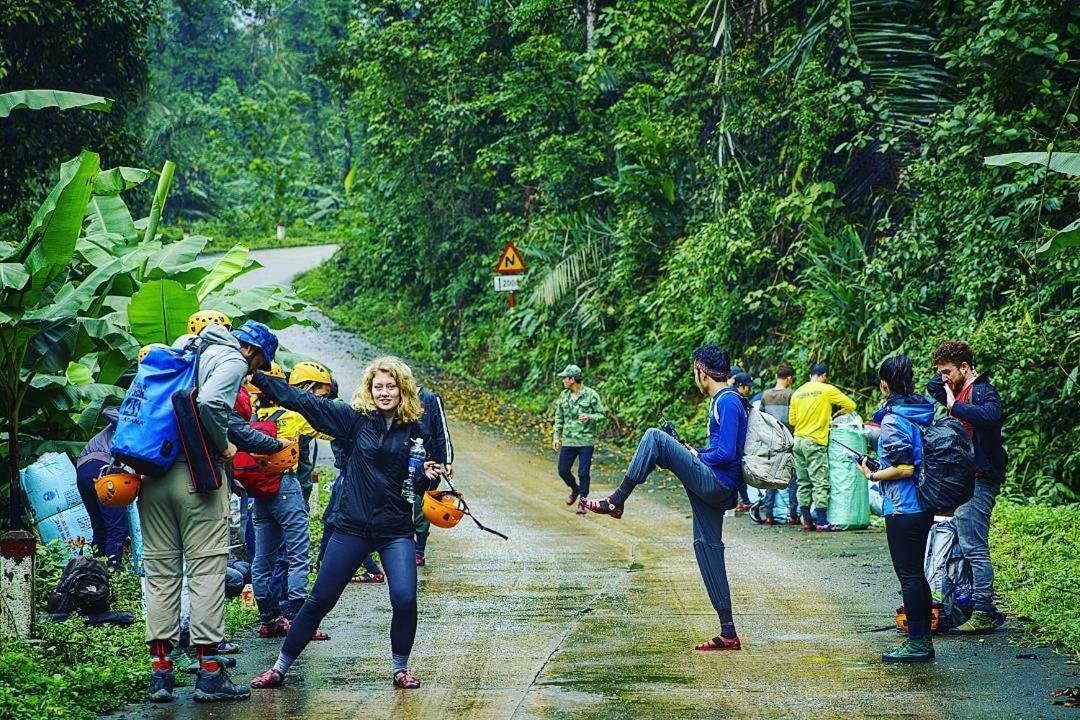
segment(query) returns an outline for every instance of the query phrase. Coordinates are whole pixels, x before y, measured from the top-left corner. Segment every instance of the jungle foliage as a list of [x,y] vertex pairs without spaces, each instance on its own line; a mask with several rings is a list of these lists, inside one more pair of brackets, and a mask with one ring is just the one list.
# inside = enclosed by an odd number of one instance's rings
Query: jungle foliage
[[[702,425],[688,375],[690,350],[706,341],[720,342],[764,383],[781,359],[797,366],[801,383],[811,360],[828,359],[834,381],[872,406],[879,362],[891,353],[909,352],[926,380],[933,346],[950,336],[966,339],[1006,400],[1010,495],[1051,503],[1080,500],[1077,277],[1080,263],[1074,243],[1046,243],[1080,215],[1075,173],[1047,172],[1045,161],[1008,168],[985,164],[983,157],[1014,152],[1080,151],[1077,98],[1080,7],[1064,0],[777,0],[643,0],[589,3],[434,0],[416,5],[383,1],[361,3],[342,46],[323,66],[327,82],[347,100],[358,128],[347,217],[352,236],[332,267],[312,284],[336,315],[380,342],[446,364],[539,410],[551,399],[555,369],[576,361],[607,398],[620,428],[637,430],[666,417]],[[530,266],[520,307],[509,313],[504,295],[492,292],[492,270],[503,243],[513,240]]]

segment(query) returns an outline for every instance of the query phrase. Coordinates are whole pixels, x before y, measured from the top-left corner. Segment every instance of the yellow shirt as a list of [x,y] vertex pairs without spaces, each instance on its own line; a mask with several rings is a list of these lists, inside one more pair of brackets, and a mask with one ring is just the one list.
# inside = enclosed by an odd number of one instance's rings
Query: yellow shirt
[[856,406],[854,402],[831,384],[814,381],[810,381],[799,388],[792,394],[789,412],[789,422],[794,428],[794,437],[805,437],[820,445],[828,445],[829,427],[835,405],[845,412],[855,411]]

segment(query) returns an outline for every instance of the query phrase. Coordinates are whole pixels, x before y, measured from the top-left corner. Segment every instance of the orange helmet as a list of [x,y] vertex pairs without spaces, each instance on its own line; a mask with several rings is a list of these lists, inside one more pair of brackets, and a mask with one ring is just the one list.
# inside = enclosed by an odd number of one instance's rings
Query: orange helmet
[[257,463],[260,468],[274,472],[286,472],[296,466],[299,461],[299,451],[298,444],[293,440],[285,440],[283,449],[271,455],[253,455]]
[[121,468],[115,467],[105,467],[95,482],[95,487],[98,498],[105,505],[111,507],[124,507],[131,504],[138,494],[141,482],[140,476],[132,473],[123,472]]
[[459,492],[453,491],[424,492],[422,510],[425,517],[432,525],[443,528],[450,528],[456,526],[466,514],[466,509]]

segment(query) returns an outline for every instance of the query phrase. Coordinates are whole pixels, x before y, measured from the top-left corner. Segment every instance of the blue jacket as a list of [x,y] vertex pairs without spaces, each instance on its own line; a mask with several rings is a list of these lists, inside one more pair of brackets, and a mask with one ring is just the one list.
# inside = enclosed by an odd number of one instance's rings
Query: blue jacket
[[709,421],[709,441],[708,446],[699,450],[699,457],[713,472],[721,484],[737,493],[743,484],[741,466],[746,435],[748,412],[743,400],[734,387],[724,387],[714,395],[711,402]]
[[933,423],[934,407],[930,400],[920,395],[910,395],[905,397],[891,396],[872,418],[882,426],[877,447],[878,458],[883,468],[911,464],[915,469],[912,477],[896,480],[878,481],[883,497],[883,512],[884,516],[914,514],[924,511],[917,497],[917,485],[923,460],[922,431],[919,426],[925,427]]

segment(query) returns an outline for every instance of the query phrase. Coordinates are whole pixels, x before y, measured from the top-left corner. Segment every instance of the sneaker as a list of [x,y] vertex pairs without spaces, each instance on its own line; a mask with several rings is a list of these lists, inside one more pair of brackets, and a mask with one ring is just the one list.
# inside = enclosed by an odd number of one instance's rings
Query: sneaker
[[917,639],[910,639],[882,654],[882,663],[915,663],[928,662],[934,659],[935,653],[931,636],[927,636]]
[[949,634],[956,635],[970,635],[985,634],[993,632],[996,628],[995,623],[995,616],[993,612],[976,610],[966,622],[957,627],[949,629]]
[[240,653],[240,647],[237,643],[226,641],[219,644],[219,654],[224,655],[231,655]]
[[281,672],[274,668],[270,669],[254,677],[250,682],[250,686],[255,689],[266,689],[279,687],[283,684],[284,676]]
[[584,507],[589,511],[599,514],[604,514],[608,515],[614,519],[621,519],[624,512],[624,505],[616,505],[607,497],[597,500],[588,500],[584,501]]
[[796,517],[790,517],[787,521],[787,525],[791,526],[795,526],[800,524],[800,519]]
[[150,679],[146,694],[149,702],[156,703],[165,703],[172,702],[173,698],[174,682],[174,675],[173,671],[167,670],[157,670],[151,672]]
[[586,499],[582,498],[579,502],[576,510],[576,514],[583,516],[587,514],[587,509],[585,505]]
[[571,506],[577,502],[579,498],[579,490],[572,490],[568,495],[566,499],[566,505]]
[[199,702],[215,702],[246,699],[250,697],[250,689],[245,687],[238,687],[233,684],[222,666],[215,671],[198,670],[194,694],[194,701]]
[[734,509],[734,513],[744,513],[750,510],[751,504],[747,503],[739,502]]
[[817,532],[840,532],[844,529],[837,525],[830,523],[823,524],[816,524],[813,529]]
[[730,638],[725,638],[721,634],[709,640],[694,647],[696,651],[704,652],[730,650],[741,650],[741,643],[738,637]]
[[417,567],[425,566],[426,564],[425,554],[421,552],[417,551],[415,555],[415,563]]
[[762,523],[763,525],[770,526],[774,526],[778,524],[776,520],[771,517],[767,517]]
[[257,633],[260,638],[273,638],[284,637],[288,634],[289,626],[289,621],[283,617],[279,617],[271,621],[261,623]]
[[412,675],[406,670],[399,670],[394,672],[393,677],[393,685],[398,688],[405,689],[416,689],[420,687],[421,683],[419,679]]

